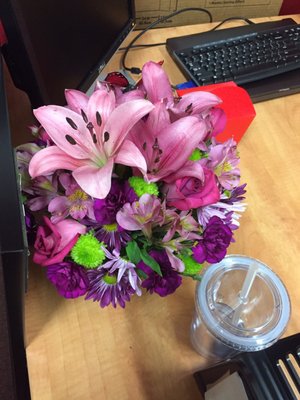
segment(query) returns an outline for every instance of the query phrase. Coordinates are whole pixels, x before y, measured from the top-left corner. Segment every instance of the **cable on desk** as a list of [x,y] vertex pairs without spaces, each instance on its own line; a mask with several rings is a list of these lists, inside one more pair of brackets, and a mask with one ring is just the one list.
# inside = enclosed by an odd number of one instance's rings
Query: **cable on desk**
[[122,56],[121,61],[121,65],[123,69],[128,71],[133,74],[139,74],[141,73],[141,69],[137,67],[127,67],[125,63],[127,55],[129,51],[133,46],[134,43],[145,33],[152,28],[158,24],[167,20],[168,19],[184,12],[191,11],[198,11],[206,13],[209,17],[209,22],[211,23],[213,19],[211,13],[207,10],[203,8],[185,8],[176,11],[166,16],[161,17],[156,20],[149,25],[136,36],[129,44],[126,48]]
[[[220,23],[213,28],[206,32],[217,30],[215,29],[217,29],[226,22],[234,20],[242,20],[246,22],[250,25],[251,24],[255,24],[255,23],[247,18],[243,17],[229,17],[220,22]],[[152,47],[166,45],[166,42],[157,42],[159,43],[141,44],[143,43],[139,44],[130,46],[130,49],[148,47]],[[124,51],[126,50],[128,46],[124,46],[126,47],[121,47],[117,50],[120,51]]]
[[220,22],[220,23],[210,30],[211,31],[213,31],[219,28],[220,26],[229,21],[236,20],[242,20],[246,22],[250,25],[251,24],[255,24],[255,23],[247,18],[243,17],[229,17],[227,18]]
[[[131,49],[147,47],[152,47],[165,45],[167,43],[165,42],[157,42],[159,43],[142,44],[133,45],[129,48]],[[117,50],[120,51],[125,51],[127,48],[127,46],[123,47],[121,47]]]

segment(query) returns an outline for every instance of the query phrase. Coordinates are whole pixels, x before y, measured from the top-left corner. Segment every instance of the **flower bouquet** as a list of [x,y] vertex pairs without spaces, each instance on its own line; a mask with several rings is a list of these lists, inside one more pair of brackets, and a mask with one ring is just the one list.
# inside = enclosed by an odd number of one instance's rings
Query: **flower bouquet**
[[240,185],[239,158],[235,142],[231,139],[224,143],[218,143],[216,136],[225,127],[226,117],[218,105],[221,100],[209,92],[196,92],[177,98],[161,65],[149,61],[143,67],[142,78],[133,90],[126,90],[118,85],[107,82],[98,83],[90,97],[76,89],[65,91],[67,107],[48,105],[33,111],[41,126],[31,128],[36,139],[17,148],[18,167],[21,175],[28,236],[33,238],[33,261],[45,268],[47,277],[56,288],[59,294],[67,298],[85,297],[99,303],[102,308],[109,305],[125,307],[132,295],[141,295],[143,290],[163,296],[171,294],[181,285],[183,276],[198,279],[203,263],[219,262],[225,255],[233,236],[233,231],[238,228],[240,212],[244,210],[243,197],[245,185]]

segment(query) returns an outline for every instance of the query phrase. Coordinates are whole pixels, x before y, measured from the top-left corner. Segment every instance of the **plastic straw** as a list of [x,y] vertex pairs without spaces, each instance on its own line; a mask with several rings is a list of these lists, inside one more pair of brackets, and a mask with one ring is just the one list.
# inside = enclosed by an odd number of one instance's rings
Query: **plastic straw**
[[232,319],[232,324],[235,325],[237,324],[243,307],[248,301],[249,294],[256,276],[259,267],[258,265],[254,263],[250,265],[240,293],[239,296],[239,300],[240,300],[239,304],[235,310],[234,311]]

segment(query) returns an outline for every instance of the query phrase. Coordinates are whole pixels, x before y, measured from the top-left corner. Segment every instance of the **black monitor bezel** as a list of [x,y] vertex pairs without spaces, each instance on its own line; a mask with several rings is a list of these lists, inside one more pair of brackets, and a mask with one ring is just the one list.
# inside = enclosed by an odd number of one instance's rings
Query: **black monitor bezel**
[[[52,102],[47,93],[46,88],[35,64],[35,57],[32,57],[32,48],[24,33],[25,29],[22,22],[22,17],[18,7],[18,0],[1,0],[0,5],[0,17],[4,28],[7,39],[7,43],[3,45],[2,52],[14,83],[16,87],[26,92],[33,108],[46,104],[51,104]],[[99,59],[96,65],[92,65],[87,68],[87,75],[82,77],[76,88],[83,91],[87,91],[102,70],[117,50],[126,37],[135,26],[135,7],[134,0],[128,0],[129,18],[125,27],[105,54],[99,55]]]
[[12,144],[9,117],[2,64],[2,55],[0,50],[0,183],[2,192],[0,198],[0,320],[1,324],[0,335],[0,370],[1,374],[0,385],[0,398],[16,400],[30,400],[30,392],[26,358],[24,334],[24,299],[27,280],[28,248],[25,227],[24,212],[21,203],[21,189],[17,169],[15,154]]

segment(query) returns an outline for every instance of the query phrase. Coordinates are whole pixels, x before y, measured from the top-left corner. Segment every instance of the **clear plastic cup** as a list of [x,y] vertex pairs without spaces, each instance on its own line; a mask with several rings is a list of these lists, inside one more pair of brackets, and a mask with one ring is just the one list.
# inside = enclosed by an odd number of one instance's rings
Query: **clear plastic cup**
[[230,358],[240,352],[249,352],[263,350],[276,342],[286,329],[290,316],[291,309],[289,297],[286,289],[279,277],[267,266],[260,261],[249,257],[238,255],[228,255],[219,263],[211,265],[204,271],[201,282],[196,285],[195,306],[195,315],[191,325],[191,342],[197,352],[207,358],[219,360]]

